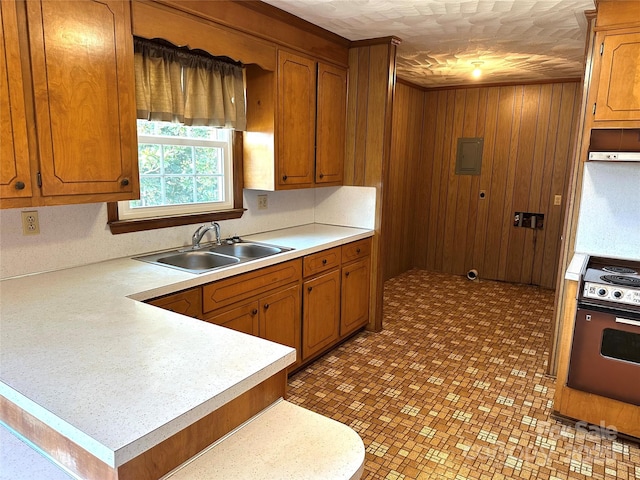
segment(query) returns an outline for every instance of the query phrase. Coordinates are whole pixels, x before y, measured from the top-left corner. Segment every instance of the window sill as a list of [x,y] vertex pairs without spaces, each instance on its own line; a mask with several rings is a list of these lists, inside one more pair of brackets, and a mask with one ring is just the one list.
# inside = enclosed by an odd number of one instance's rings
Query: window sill
[[145,219],[119,220],[117,213],[117,203],[108,203],[108,224],[112,234],[119,234],[171,227],[216,221],[241,218],[246,209],[242,208],[238,208],[230,210],[189,215],[168,217],[160,217]]

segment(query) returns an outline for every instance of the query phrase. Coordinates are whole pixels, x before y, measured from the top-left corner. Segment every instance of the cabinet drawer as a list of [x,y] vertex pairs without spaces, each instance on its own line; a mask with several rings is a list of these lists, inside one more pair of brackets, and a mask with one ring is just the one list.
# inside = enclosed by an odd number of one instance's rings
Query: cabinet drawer
[[342,246],[342,261],[346,263],[347,262],[368,256],[371,251],[371,238],[368,238],[361,240],[347,244]]
[[339,246],[331,249],[326,250],[310,255],[304,257],[303,262],[303,272],[305,278],[340,266],[341,262],[341,251]]
[[268,267],[252,272],[236,276],[203,286],[203,312],[209,312],[252,297],[284,285],[300,280],[301,276],[301,261],[297,259]]
[[191,289],[157,298],[147,301],[149,304],[168,310],[195,318],[202,318],[202,312],[201,291],[200,287]]

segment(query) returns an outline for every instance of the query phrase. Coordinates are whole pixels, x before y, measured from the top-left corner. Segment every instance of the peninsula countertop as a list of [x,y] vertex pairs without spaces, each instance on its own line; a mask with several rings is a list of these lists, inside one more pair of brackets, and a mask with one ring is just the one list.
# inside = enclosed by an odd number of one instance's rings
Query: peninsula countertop
[[314,224],[250,236],[246,239],[291,247],[295,250],[198,275],[125,258],[57,271],[8,279],[0,282],[0,343],[0,394],[78,444],[109,465],[117,467],[201,418],[291,364],[296,359],[294,349],[154,307],[139,301],[185,289],[371,236],[372,230]]

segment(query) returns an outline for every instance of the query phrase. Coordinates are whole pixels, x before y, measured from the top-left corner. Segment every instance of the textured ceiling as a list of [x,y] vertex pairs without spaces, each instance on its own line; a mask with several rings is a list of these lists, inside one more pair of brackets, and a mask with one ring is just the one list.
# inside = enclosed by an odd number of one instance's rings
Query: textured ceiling
[[[268,3],[351,40],[393,36],[399,37],[402,41],[397,51],[397,76],[426,87],[478,83],[533,81],[572,77],[579,77],[582,73],[587,24],[583,11],[595,8],[592,0],[338,0],[263,0]],[[473,62],[482,62],[483,74],[479,80],[472,79]]]

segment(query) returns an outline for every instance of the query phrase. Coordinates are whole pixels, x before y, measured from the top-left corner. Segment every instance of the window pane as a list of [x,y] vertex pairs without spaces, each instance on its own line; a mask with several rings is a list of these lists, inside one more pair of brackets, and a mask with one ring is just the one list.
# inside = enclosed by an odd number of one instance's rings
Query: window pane
[[192,157],[193,147],[187,146],[167,145],[163,147],[164,161],[164,174],[180,174],[182,173],[193,174],[193,159]]
[[221,162],[224,154],[221,148],[195,147],[195,166],[196,174],[223,174]]
[[212,176],[202,177],[204,176],[196,177],[196,202],[218,202],[224,200],[223,195],[222,182],[220,177]]
[[141,197],[142,199],[130,202],[132,207],[143,207],[163,205],[162,196],[162,178],[158,176],[155,177],[141,177],[140,181]]
[[155,174],[161,174],[161,152],[160,145],[148,144],[139,144],[138,149],[139,150],[138,154],[140,175]]
[[174,176],[170,177],[166,177],[166,185],[165,189],[166,195],[165,205],[169,205],[193,203],[194,195],[194,177],[187,177]]

